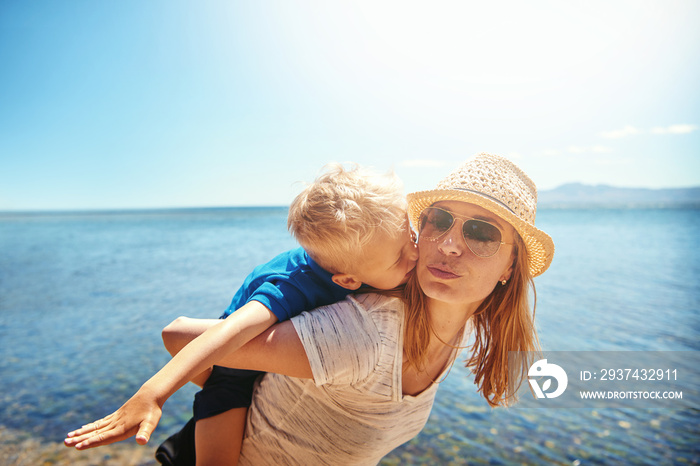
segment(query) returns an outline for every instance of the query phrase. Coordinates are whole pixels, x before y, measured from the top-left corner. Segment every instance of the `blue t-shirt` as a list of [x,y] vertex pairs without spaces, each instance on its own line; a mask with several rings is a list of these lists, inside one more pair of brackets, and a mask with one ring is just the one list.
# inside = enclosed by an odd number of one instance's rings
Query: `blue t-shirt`
[[222,317],[226,317],[241,307],[249,301],[254,300],[258,301],[267,307],[281,321],[287,320],[307,310],[341,301],[352,291],[338,285],[332,281],[332,274],[321,267],[310,257],[303,248],[297,248],[278,255],[267,263],[256,267],[246,279],[234,296],[232,301]]

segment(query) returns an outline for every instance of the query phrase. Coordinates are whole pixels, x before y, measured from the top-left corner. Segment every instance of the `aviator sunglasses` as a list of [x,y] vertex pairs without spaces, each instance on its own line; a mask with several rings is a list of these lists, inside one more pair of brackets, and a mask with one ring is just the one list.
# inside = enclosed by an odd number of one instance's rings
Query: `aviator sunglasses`
[[420,236],[433,241],[437,240],[449,231],[458,219],[462,221],[462,235],[469,249],[476,255],[483,258],[488,258],[497,253],[502,244],[513,244],[502,242],[502,233],[498,227],[486,221],[468,217],[459,217],[449,211],[435,207],[428,207],[421,213],[419,221],[420,225]]

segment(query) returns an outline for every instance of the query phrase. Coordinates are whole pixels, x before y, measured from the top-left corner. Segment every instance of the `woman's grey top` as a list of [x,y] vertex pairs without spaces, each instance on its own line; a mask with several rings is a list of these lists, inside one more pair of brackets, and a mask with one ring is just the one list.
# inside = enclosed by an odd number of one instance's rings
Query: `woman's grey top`
[[300,379],[267,373],[256,385],[253,402],[248,414],[247,426],[239,465],[317,465],[322,464],[345,465],[364,465],[377,464],[381,458],[419,433],[427,421],[438,386],[433,384],[417,396],[402,395],[402,366],[404,323],[404,303],[399,299],[376,294],[364,294],[296,316],[292,321],[308,356],[314,379]]

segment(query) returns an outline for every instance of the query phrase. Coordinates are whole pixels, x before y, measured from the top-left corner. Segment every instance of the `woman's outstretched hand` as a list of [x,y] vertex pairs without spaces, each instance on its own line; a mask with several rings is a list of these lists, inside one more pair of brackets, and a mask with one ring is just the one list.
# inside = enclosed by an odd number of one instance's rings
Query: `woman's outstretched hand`
[[115,412],[101,419],[86,425],[72,432],[68,433],[64,443],[67,447],[74,447],[79,450],[103,446],[123,440],[135,435],[137,444],[144,445],[148,442],[162,415],[162,409],[155,397],[149,395],[147,391],[142,387],[139,391]]

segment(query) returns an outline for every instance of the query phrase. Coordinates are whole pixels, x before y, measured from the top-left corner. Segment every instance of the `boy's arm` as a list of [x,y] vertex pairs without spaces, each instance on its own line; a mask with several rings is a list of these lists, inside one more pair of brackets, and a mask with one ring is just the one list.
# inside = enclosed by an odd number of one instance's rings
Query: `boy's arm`
[[[254,369],[285,374],[290,376],[310,378],[311,372],[306,355],[292,324],[288,321],[270,328],[277,319],[266,307],[256,301],[251,301],[218,324],[212,322],[212,326],[186,346],[167,364],[141,387],[137,393],[115,412],[108,416],[70,433],[64,442],[68,446],[84,449],[113,443],[135,435],[137,443],[146,444],[159,421],[163,404],[170,396],[193,377],[209,367],[225,359],[229,364],[234,360],[241,369]],[[230,355],[237,350],[236,356]]]

